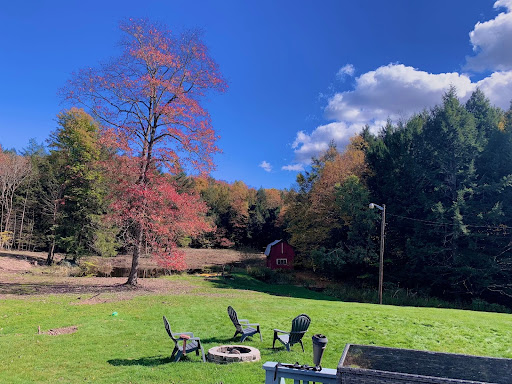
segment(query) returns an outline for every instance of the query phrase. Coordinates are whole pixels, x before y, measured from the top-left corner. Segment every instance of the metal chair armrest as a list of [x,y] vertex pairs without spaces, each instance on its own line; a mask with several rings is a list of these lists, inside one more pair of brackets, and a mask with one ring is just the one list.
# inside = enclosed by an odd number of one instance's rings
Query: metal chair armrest
[[274,333],[280,333],[289,334],[291,333],[287,331],[283,331],[278,329],[274,329]]

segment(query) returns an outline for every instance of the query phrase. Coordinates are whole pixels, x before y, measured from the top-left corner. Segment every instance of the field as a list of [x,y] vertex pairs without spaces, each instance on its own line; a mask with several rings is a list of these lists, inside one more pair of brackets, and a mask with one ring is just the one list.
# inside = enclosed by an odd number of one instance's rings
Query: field
[[[127,278],[84,277],[78,278],[70,277],[68,268],[55,266],[51,268],[44,266],[47,254],[40,252],[34,252],[18,251],[14,252],[0,251],[0,299],[19,295],[82,292],[94,293],[111,292],[123,292],[134,295],[144,292],[166,292],[166,282],[159,279],[140,279],[141,289],[135,290],[122,285]],[[195,249],[185,249],[185,261],[189,270],[215,269],[220,270],[224,265],[233,264],[239,264],[264,265],[264,255],[259,253],[248,253],[231,250]],[[131,263],[131,258],[125,254],[111,259],[91,258],[83,258],[83,264],[108,263],[108,269],[114,268],[126,270],[126,277]],[[142,257],[140,261],[140,269],[152,270],[158,267],[151,258]],[[64,256],[57,254],[56,261],[60,261]]]
[[[357,343],[512,358],[512,315],[430,308],[399,307],[340,302],[324,295],[293,286],[272,286],[252,279],[241,270],[232,278],[177,275],[155,279],[140,279],[141,288],[130,289],[120,285],[125,278],[73,278],[52,273],[25,260],[0,253],[0,358],[2,362],[0,382],[17,383],[37,382],[70,383],[87,382],[110,383],[264,383],[262,364],[266,361],[312,363],[311,336],[316,333],[325,333],[329,340],[322,366],[335,368],[346,343]],[[260,362],[223,365],[201,362],[194,354],[175,364],[169,360],[173,345],[163,329],[162,314],[168,318],[174,331],[193,331],[204,343],[206,350],[211,347],[232,342],[234,328],[225,312],[228,305],[232,305],[241,317],[262,324],[263,342],[256,337],[246,343],[259,349],[263,358]],[[296,345],[289,354],[282,348],[272,350],[272,328],[288,329],[292,318],[300,313],[308,313],[313,320],[305,339],[305,354]]]

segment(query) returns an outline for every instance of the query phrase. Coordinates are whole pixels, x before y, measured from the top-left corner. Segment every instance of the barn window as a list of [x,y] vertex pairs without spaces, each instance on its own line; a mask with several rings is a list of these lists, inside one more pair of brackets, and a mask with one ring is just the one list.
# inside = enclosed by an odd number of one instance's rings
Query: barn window
[[281,259],[276,259],[277,266],[278,265],[287,265],[287,259],[285,258],[279,258]]

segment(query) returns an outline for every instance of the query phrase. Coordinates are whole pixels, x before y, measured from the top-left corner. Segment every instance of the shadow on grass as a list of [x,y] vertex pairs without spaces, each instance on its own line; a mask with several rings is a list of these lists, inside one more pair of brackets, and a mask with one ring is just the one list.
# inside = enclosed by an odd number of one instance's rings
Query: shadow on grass
[[214,344],[240,344],[240,336],[236,339],[230,338],[220,338],[216,337],[202,338],[201,336],[201,341],[202,345],[211,343]]
[[27,261],[32,264],[37,265],[45,265],[45,259],[40,258],[29,255],[23,254],[13,253],[6,251],[1,251],[0,254],[1,257],[5,257],[21,261]]
[[107,361],[110,365],[117,366],[133,366],[137,365],[150,367],[162,365],[170,363],[173,361],[170,357],[154,356],[149,357],[144,357],[137,359],[112,359]]
[[233,274],[230,279],[221,277],[210,280],[216,288],[234,289],[238,289],[256,291],[278,296],[308,299],[332,301],[339,301],[338,299],[318,292],[312,291],[304,287],[296,286],[288,284],[270,284],[263,282],[244,274]]
[[[285,347],[282,344],[278,346],[277,343],[275,348],[270,347],[258,348],[260,351],[261,352],[265,351],[266,354],[271,354],[269,355],[277,354],[283,352],[287,352]],[[302,351],[299,344],[298,349],[298,351],[302,352]]]
[[[43,282],[41,283],[19,283],[15,282],[11,283],[3,282],[0,285],[0,294],[27,295],[56,294],[97,293],[106,293],[131,291],[135,290],[133,287],[122,284],[107,285],[93,284],[78,284],[74,285],[70,284],[63,284]],[[76,278],[75,282],[80,283],[79,278]]]

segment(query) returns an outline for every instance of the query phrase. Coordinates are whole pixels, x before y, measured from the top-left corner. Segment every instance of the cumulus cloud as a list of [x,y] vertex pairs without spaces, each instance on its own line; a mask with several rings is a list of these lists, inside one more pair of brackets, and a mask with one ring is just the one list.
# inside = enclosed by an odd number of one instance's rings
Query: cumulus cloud
[[505,71],[501,72],[496,72],[485,78],[477,82],[476,84],[490,100],[492,104],[500,107],[505,110],[509,108],[512,97],[512,71]]
[[299,172],[304,170],[304,166],[301,164],[290,164],[292,165],[288,165],[284,166],[281,168],[282,170],[291,171]]
[[328,148],[328,144],[332,141],[340,148],[345,147],[349,140],[367,124],[375,133],[386,124],[387,119],[395,120],[405,119],[427,107],[432,106],[440,102],[442,95],[452,85],[457,88],[459,96],[463,98],[468,97],[476,87],[467,76],[456,73],[431,74],[402,64],[390,64],[364,74],[357,78],[353,90],[337,93],[329,99],[325,110],[327,117],[336,121],[331,123],[319,126],[309,134],[303,131],[298,132],[292,146],[295,153],[295,161],[304,164],[308,164],[313,156],[317,156]]
[[493,70],[502,71],[512,69],[512,0],[499,0],[494,3],[494,8],[506,8],[505,12],[500,13],[493,19],[482,23],[478,22],[469,34],[473,49],[476,55],[466,58],[467,63],[465,68],[476,71]]
[[262,161],[259,165],[259,167],[260,167],[267,172],[271,172],[272,170],[272,165],[266,161]]
[[405,120],[414,114],[440,103],[443,95],[451,86],[455,86],[459,97],[462,101],[466,100],[478,86],[489,98],[492,104],[507,109],[512,98],[512,71],[497,72],[477,82],[472,82],[468,75],[456,73],[433,74],[400,64],[390,64],[366,73],[357,78],[353,90],[337,93],[329,99],[325,111],[327,117],[335,121],[331,123],[318,126],[310,134],[299,130],[292,145],[297,163],[309,164],[312,156],[317,156],[328,148],[329,143],[333,141],[339,148],[343,148],[352,136],[356,134],[366,125],[375,133],[386,124],[387,119],[394,121]]
[[[495,106],[508,109],[512,95],[512,0],[499,0],[494,3],[494,8],[505,8],[505,12],[486,22],[476,24],[469,37],[476,53],[467,59],[466,69],[477,71],[490,69],[496,72],[474,83],[468,74],[454,72],[433,74],[404,64],[390,63],[356,77],[354,87],[350,90],[335,93],[331,97],[326,97],[325,115],[332,123],[317,126],[312,132],[298,131],[292,145],[295,155],[295,163],[281,169],[296,170],[299,166],[309,164],[312,156],[317,156],[327,149],[332,140],[339,148],[343,148],[352,136],[357,133],[366,125],[375,133],[386,124],[388,119],[394,122],[407,119],[412,115],[441,103],[443,94],[452,86],[456,88],[458,96],[464,103],[478,86]],[[336,77],[353,76],[354,72],[353,66],[347,64],[338,71]]]
[[353,124],[367,124],[376,121],[384,121],[389,118],[393,120],[408,116],[412,113],[419,111],[423,108],[439,103],[441,96],[451,85],[455,86],[460,97],[464,97],[473,90],[474,86],[468,76],[457,73],[449,73],[433,74],[400,64],[390,64],[368,72],[357,78],[354,90],[335,94],[328,102],[326,109],[326,114],[328,118]]
[[346,76],[350,76],[351,77],[354,75],[355,71],[355,69],[353,65],[351,64],[347,64],[342,67],[339,70],[336,75],[336,78],[339,80],[343,80]]
[[303,131],[298,132],[292,147],[295,152],[295,158],[297,162],[304,164],[308,164],[313,156],[315,156],[327,150],[330,142],[334,142],[339,148],[343,148],[349,141],[352,136],[360,130],[361,126],[352,124],[348,124],[345,122],[335,122],[328,124],[319,126],[310,134],[308,134]]

